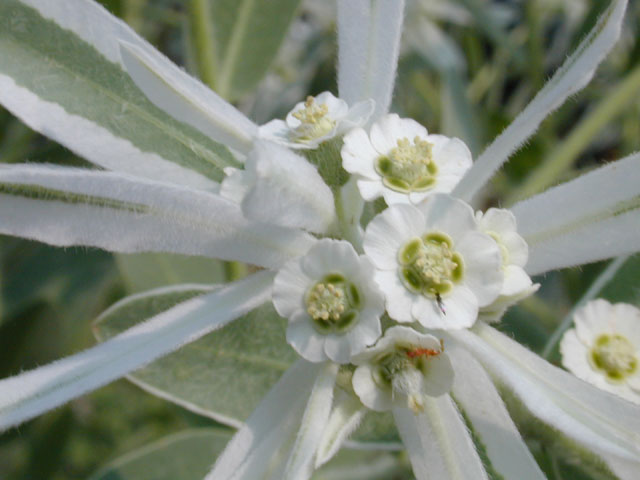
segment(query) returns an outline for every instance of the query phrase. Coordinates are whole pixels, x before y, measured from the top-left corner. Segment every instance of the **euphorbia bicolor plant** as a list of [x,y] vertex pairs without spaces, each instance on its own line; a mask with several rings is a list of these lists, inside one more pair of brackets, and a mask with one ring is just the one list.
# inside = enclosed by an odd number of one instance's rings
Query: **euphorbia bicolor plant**
[[[389,113],[403,18],[402,0],[338,0],[338,97],[327,92],[300,102],[285,119],[259,126],[171,62],[92,0],[4,0],[0,6],[0,102],[29,126],[51,137],[100,168],[86,169],[30,164],[0,166],[0,231],[60,246],[87,245],[118,252],[160,251],[204,256],[256,265],[255,273],[179,304],[90,349],[0,382],[0,426],[7,429],[131,372],[269,302],[288,323],[286,339],[301,358],[276,383],[217,460],[207,479],[303,479],[332,457],[369,411],[391,411],[417,479],[481,479],[489,477],[465,422],[471,423],[494,471],[509,479],[545,478],[509,416],[496,386],[519,401],[529,414],[603,460],[619,477],[632,479],[640,467],[640,411],[637,405],[598,389],[553,366],[492,327],[509,306],[537,290],[529,276],[633,252],[640,246],[640,154],[624,158],[515,205],[511,210],[493,208],[477,213],[473,200],[495,172],[532,135],[547,115],[586,85],[619,36],[627,1],[613,0],[591,32],[519,116],[474,162],[463,141],[431,133],[414,121]],[[386,202],[365,224],[364,206],[381,196]]]

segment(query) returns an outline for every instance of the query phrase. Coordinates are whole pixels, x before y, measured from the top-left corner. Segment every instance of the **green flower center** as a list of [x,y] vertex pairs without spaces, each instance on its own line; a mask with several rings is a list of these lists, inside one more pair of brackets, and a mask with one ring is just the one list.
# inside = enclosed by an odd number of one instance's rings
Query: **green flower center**
[[590,353],[590,361],[596,368],[604,373],[609,381],[616,382],[622,381],[631,374],[635,373],[638,367],[638,360],[634,346],[629,341],[626,337],[617,334],[613,335],[603,334],[596,339]]
[[433,144],[416,136],[412,143],[407,137],[397,140],[397,146],[392,149],[387,156],[382,156],[377,159],[375,166],[376,171],[380,174],[384,185],[393,190],[405,193],[426,191],[433,187],[436,181],[437,168],[432,157]]
[[308,96],[305,102],[305,107],[297,111],[292,114],[294,118],[298,119],[301,123],[294,131],[296,140],[309,141],[319,138],[329,133],[335,126],[336,122],[328,116],[328,106],[325,104],[320,104],[316,103],[314,97]]
[[399,269],[401,279],[406,288],[415,293],[420,293],[431,299],[447,294],[464,276],[464,267],[461,255],[453,250],[451,240],[446,234],[439,232],[432,232],[420,238],[415,238],[406,243],[398,252]]
[[305,303],[315,329],[323,334],[332,333],[343,333],[349,330],[357,323],[361,302],[361,296],[356,286],[348,281],[340,274],[329,274],[310,288],[306,294]]

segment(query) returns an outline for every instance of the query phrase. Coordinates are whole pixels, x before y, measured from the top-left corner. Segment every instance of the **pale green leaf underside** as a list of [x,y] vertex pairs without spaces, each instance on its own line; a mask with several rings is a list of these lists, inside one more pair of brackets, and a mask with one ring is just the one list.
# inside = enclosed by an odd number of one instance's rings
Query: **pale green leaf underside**
[[18,0],[3,0],[0,4],[0,73],[11,77],[17,85],[30,91],[44,101],[60,105],[67,113],[84,118],[107,130],[116,137],[130,142],[141,151],[155,153],[168,160],[217,181],[223,177],[221,168],[236,163],[225,147],[212,141],[192,128],[176,121],[150,103],[121,68],[108,60],[88,44],[72,33],[43,18],[34,10],[23,5]]
[[[129,378],[144,389],[196,412],[237,427],[247,418],[267,392],[298,357],[285,340],[286,320],[279,317],[271,305],[267,304],[238,319],[226,326],[135,372]],[[212,287],[200,286],[179,287],[156,294],[150,293],[134,297],[107,312],[96,321],[95,329],[98,340],[105,340],[123,331],[137,323],[191,298],[210,291]],[[395,443],[399,441],[391,415],[370,412],[365,418],[363,424],[353,437],[354,441],[369,442]]]
[[[87,480],[202,480],[215,460],[231,437],[231,433],[220,429],[202,428],[188,430],[168,436],[125,455],[111,462],[93,475]],[[314,474],[313,480],[386,480],[405,471],[394,456],[388,453],[353,451],[343,450],[332,461]]]
[[220,67],[216,88],[224,98],[235,99],[251,91],[263,77],[274,58],[287,32],[300,0],[211,0],[211,16],[214,26]]

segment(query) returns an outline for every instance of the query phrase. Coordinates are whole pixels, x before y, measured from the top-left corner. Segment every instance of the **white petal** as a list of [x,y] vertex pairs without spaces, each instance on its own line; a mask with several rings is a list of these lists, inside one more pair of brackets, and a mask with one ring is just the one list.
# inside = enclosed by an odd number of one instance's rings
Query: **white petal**
[[446,313],[443,313],[437,305],[436,301],[428,299],[422,296],[416,296],[419,300],[414,303],[412,310],[413,316],[424,326],[428,328],[448,330],[453,329],[467,328],[473,325],[477,318],[478,312],[478,302],[476,297],[470,289],[462,285],[454,287],[452,291],[441,299],[443,308]]
[[549,269],[579,264],[637,251],[640,244],[638,236],[640,220],[637,213],[640,208],[640,154],[635,154],[612,163],[515,205],[512,210],[517,219],[519,232],[529,244],[530,256],[526,269],[530,274],[541,273]]
[[364,200],[368,201],[372,201],[379,197],[383,196],[387,191],[383,186],[380,180],[373,181],[363,180],[358,180],[357,183],[358,188]]
[[528,289],[532,286],[532,282],[530,278],[521,267],[514,265],[508,265],[504,270],[504,280],[500,295],[509,296],[516,295]]
[[612,305],[607,301],[603,299],[596,299],[586,303],[583,307],[577,310],[574,315],[574,322],[576,329],[576,333],[581,342],[587,347],[591,347],[596,338],[604,333],[614,334],[615,332],[613,321],[613,314]]
[[332,191],[323,181],[316,168],[300,156],[283,147],[270,142],[259,141],[247,160],[247,170],[255,179],[255,183],[243,200],[242,207],[247,218],[261,222],[274,224],[286,227],[301,228],[317,233],[324,233],[335,220],[335,209]]
[[425,127],[421,125],[414,120],[409,118],[401,118],[396,113],[385,115],[372,125],[370,133],[370,139],[373,146],[380,155],[388,155],[392,149],[397,147],[397,143],[399,139],[407,138],[412,141],[416,136],[426,140],[428,132]]
[[327,361],[328,357],[324,351],[325,335],[321,334],[314,329],[312,325],[310,316],[303,310],[293,315],[290,320],[286,333],[287,342],[304,358],[309,361],[315,363]]
[[411,311],[413,303],[417,296],[407,290],[405,286],[400,282],[399,276],[396,270],[389,270],[387,271],[380,271],[376,272],[375,277],[376,282],[380,288],[384,293],[386,300],[386,308],[388,313],[391,318],[398,322],[406,323],[410,323],[414,321]]
[[324,345],[324,350],[326,355],[330,360],[339,364],[349,364],[351,357],[351,346],[347,336],[345,335],[336,335],[333,334],[325,336]]
[[301,267],[298,259],[293,259],[282,268],[278,272],[274,280],[273,304],[277,312],[283,317],[288,318],[300,311],[305,309],[304,300],[307,290],[314,284],[315,280],[304,273]]
[[299,426],[299,419],[302,415],[313,385],[322,366],[299,360],[285,373],[264,398],[249,418],[246,423],[234,436],[204,480],[253,480],[264,475],[274,454],[294,435]]
[[409,205],[394,205],[375,217],[368,225],[365,233],[364,246],[365,251],[378,269],[396,269],[398,265],[397,258],[398,250],[412,238],[420,236],[424,233],[424,220],[419,210]]
[[509,415],[502,400],[488,375],[471,355],[460,348],[453,347],[447,350],[451,359],[455,373],[453,388],[453,394],[463,410],[485,447],[493,468],[506,479],[531,480],[542,480],[546,478],[541,471],[520,435]]
[[154,153],[141,151],[128,140],[117,137],[107,129],[83,117],[70,114],[61,105],[43,100],[29,90],[19,86],[10,78],[0,74],[0,103],[18,117],[31,128],[44,134],[100,167],[158,181],[166,181],[195,188],[212,191],[217,189],[217,183],[192,170],[180,166]]
[[341,150],[341,154],[343,161],[343,166],[348,172],[361,175],[370,180],[379,180],[380,177],[374,168],[375,162],[380,155],[373,147],[366,132],[361,128],[356,128],[344,136],[344,144]]
[[315,468],[318,468],[331,459],[338,451],[344,442],[357,428],[366,413],[366,410],[360,401],[353,395],[345,393],[338,389],[336,395],[334,407],[325,429],[316,455]]
[[339,96],[351,106],[359,101],[373,98],[376,109],[372,117],[372,121],[387,112],[390,105],[398,57],[404,4],[404,0],[385,0],[374,2],[370,0],[338,0],[338,41],[339,45],[338,76]]
[[352,378],[353,389],[365,406],[374,411],[387,411],[392,408],[393,402],[391,391],[384,391],[379,388],[375,382],[372,375],[372,367],[368,364],[364,364],[357,367]]
[[302,232],[275,226],[254,224],[245,219],[237,204],[220,196],[168,184],[163,184],[115,173],[42,165],[0,165],[0,232],[29,238],[60,246],[85,245],[121,252],[163,251],[242,261],[266,267],[277,267],[289,259],[305,253],[315,240]]
[[462,418],[448,394],[438,398],[425,398],[425,412],[417,416],[405,408],[394,408],[393,413],[399,433],[406,448],[417,480],[452,480],[465,479],[484,480],[488,478],[471,437]]
[[339,272],[352,281],[359,275],[363,261],[366,265],[370,265],[370,261],[364,257],[359,256],[351,244],[343,240],[325,239],[318,240],[309,250],[306,256],[300,259],[301,267],[304,273],[316,282],[329,273],[334,273]]
[[424,229],[422,233],[429,231],[440,231],[445,233],[451,237],[455,244],[457,240],[469,232],[477,229],[473,211],[469,205],[449,195],[437,193],[430,196],[421,203],[415,206],[422,212],[424,219]]
[[262,272],[208,294],[182,303],[133,327],[105,342],[92,348],[42,367],[0,381],[0,429],[5,429],[59,406],[72,399],[117,379],[186,344],[244,314],[269,300],[271,291],[272,272]]
[[246,153],[251,149],[252,142],[258,132],[257,126],[235,108],[197,80],[162,56],[159,52],[149,52],[147,48],[141,47],[123,40],[120,41],[122,62],[130,76],[151,102],[175,118],[192,126],[213,139],[239,152]]
[[333,399],[333,391],[339,366],[330,362],[322,366],[318,374],[308,401],[296,440],[289,457],[283,478],[283,480],[305,480],[311,477],[313,466],[313,461],[331,412],[331,407]]
[[475,162],[472,168],[456,188],[454,194],[469,202],[494,173],[536,130],[545,117],[558,108],[570,97],[588,84],[598,66],[616,42],[619,36],[627,4],[627,0],[613,0],[589,34],[524,110],[492,143]]
[[578,338],[574,329],[566,331],[559,345],[562,356],[562,365],[575,376],[599,388],[614,393],[616,392],[610,388],[612,385],[606,382],[604,375],[594,370],[588,360],[589,350]]
[[470,151],[466,144],[461,140],[457,138],[451,138],[441,135],[432,135],[427,136],[427,141],[433,144],[432,157],[438,168],[438,178],[443,175],[449,175],[453,174],[459,178],[463,176],[464,172],[472,167],[472,156]]
[[476,297],[480,307],[486,306],[496,299],[501,291],[503,283],[502,260],[501,254],[495,241],[488,236],[479,232],[472,231],[467,234],[455,245],[455,249],[461,254],[464,264],[463,284],[470,289]]
[[640,407],[602,391],[553,366],[506,336],[478,321],[474,329],[480,336],[468,331],[457,331],[447,332],[471,351],[492,375],[512,391],[524,404],[531,413],[573,439],[592,449],[635,460],[640,452]]

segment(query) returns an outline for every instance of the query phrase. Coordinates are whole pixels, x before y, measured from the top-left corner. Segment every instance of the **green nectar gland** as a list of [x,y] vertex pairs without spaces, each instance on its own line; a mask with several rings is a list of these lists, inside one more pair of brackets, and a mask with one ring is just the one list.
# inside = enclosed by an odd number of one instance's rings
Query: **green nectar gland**
[[622,382],[629,376],[637,371],[638,365],[638,360],[634,347],[626,337],[617,334],[611,335],[607,334],[603,334],[596,339],[590,351],[589,358],[591,364],[605,375],[608,381],[615,383]]
[[431,232],[420,238],[415,238],[406,243],[398,252],[399,267],[401,280],[407,289],[414,293],[419,293],[431,299],[438,299],[450,292],[454,285],[462,280],[464,272],[462,256],[453,249],[451,240],[446,234],[439,232]]
[[297,140],[306,141],[314,140],[328,134],[334,129],[336,124],[335,120],[331,119],[328,114],[328,106],[325,104],[318,104],[312,96],[308,96],[305,102],[305,107],[293,113],[292,116],[302,123],[295,129],[294,134]]
[[306,295],[305,301],[308,313],[316,330],[323,334],[332,333],[344,333],[351,329],[357,322],[361,303],[361,296],[356,286],[349,282],[341,274],[329,274],[310,288]]
[[433,144],[417,136],[411,141],[405,137],[397,140],[397,146],[392,149],[387,156],[382,156],[377,159],[375,167],[377,172],[381,175],[383,184],[393,190],[404,193],[428,191],[436,184],[437,167],[432,157]]

